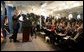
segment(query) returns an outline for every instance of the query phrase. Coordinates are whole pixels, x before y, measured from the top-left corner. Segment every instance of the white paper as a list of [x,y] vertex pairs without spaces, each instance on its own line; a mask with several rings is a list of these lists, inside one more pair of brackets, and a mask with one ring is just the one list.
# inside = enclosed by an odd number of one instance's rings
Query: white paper
[[18,19],[21,21],[23,21],[23,17],[22,16]]

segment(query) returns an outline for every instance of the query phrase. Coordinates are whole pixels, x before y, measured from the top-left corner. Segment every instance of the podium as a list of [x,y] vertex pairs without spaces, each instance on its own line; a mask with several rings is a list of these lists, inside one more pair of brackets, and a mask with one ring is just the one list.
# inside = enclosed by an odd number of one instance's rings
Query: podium
[[23,42],[27,42],[31,39],[28,38],[30,38],[31,30],[29,29],[23,29],[23,36],[22,40]]
[[29,39],[31,35],[32,24],[30,20],[25,18],[26,19],[22,19],[24,20],[22,24],[22,31],[23,35],[22,38],[22,42],[27,42],[31,39]]

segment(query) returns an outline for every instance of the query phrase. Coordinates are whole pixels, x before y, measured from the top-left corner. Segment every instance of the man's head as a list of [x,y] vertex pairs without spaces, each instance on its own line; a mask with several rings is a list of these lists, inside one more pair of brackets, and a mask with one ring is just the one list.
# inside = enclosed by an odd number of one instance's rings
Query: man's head
[[18,16],[19,14],[19,9],[16,7],[14,11],[14,15]]

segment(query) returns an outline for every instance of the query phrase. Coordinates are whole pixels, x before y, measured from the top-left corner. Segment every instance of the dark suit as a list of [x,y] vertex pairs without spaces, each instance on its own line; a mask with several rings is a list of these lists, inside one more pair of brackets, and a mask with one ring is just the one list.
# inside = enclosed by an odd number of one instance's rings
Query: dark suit
[[9,38],[12,38],[14,41],[14,43],[17,39],[17,34],[20,26],[19,22],[18,18],[19,20],[20,15],[16,16],[14,15],[12,19],[13,21],[13,35]]

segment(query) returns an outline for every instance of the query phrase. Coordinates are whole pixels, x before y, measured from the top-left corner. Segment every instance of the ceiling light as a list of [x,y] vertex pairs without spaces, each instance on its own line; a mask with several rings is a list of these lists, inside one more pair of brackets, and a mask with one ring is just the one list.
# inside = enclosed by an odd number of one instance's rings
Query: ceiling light
[[80,19],[81,18],[80,13],[78,16],[77,14],[77,19]]
[[41,5],[41,8],[45,7],[46,5],[47,7],[47,3],[43,3],[45,4]]
[[72,14],[71,14],[69,14],[68,18],[69,20],[74,17],[73,16]]

